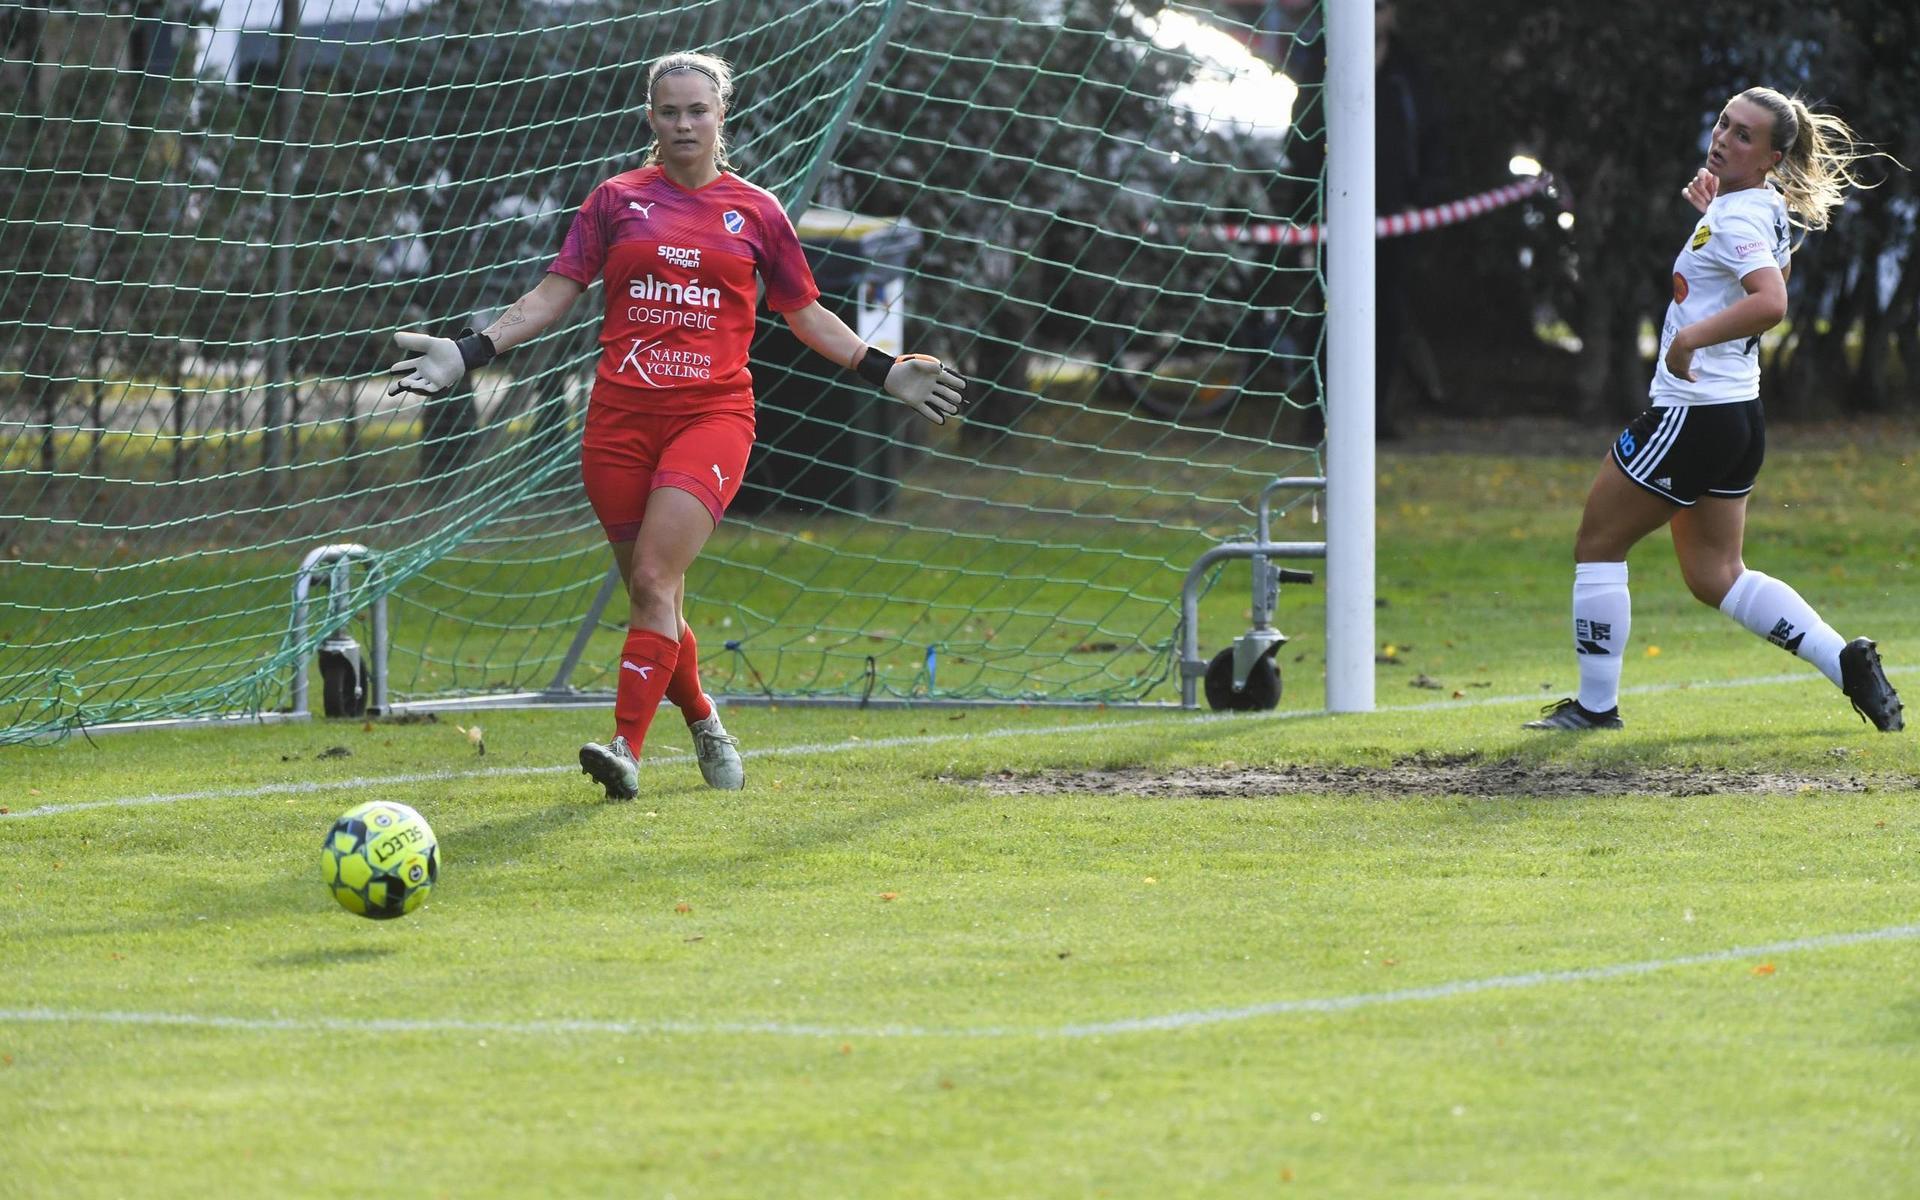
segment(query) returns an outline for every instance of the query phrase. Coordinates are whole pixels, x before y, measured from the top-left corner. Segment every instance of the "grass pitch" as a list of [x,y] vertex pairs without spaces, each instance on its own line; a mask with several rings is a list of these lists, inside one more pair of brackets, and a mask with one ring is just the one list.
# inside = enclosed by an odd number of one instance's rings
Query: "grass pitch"
[[[750,758],[744,794],[706,791],[671,712],[656,724],[639,802],[606,805],[569,764],[577,742],[606,734],[604,714],[499,712],[413,723],[343,723],[126,734],[0,756],[0,1196],[316,1196],[393,1189],[432,1196],[731,1196],[1910,1197],[1920,1161],[1920,767],[1912,736],[1874,734],[1819,675],[1686,598],[1663,537],[1634,555],[1635,640],[1622,733],[1572,738],[1523,734],[1518,724],[1574,683],[1566,641],[1567,545],[1592,462],[1400,456],[1382,464],[1379,713],[1319,716],[1317,592],[1285,592],[1282,711],[1243,718],[1139,711],[729,709]],[[1844,633],[1877,636],[1899,686],[1920,693],[1911,439],[1777,451],[1754,503],[1748,562],[1793,583]],[[439,833],[445,868],[429,906],[382,925],[341,912],[318,883],[317,848],[334,815],[373,795],[414,805]],[[484,757],[455,725],[484,726]]]

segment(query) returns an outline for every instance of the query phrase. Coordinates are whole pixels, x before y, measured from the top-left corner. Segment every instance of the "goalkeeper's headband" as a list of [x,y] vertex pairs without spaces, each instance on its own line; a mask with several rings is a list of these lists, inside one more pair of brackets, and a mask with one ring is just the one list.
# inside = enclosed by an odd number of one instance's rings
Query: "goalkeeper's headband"
[[663,71],[652,81],[656,85],[665,75],[680,71],[694,71],[708,78],[714,85],[718,93],[724,90],[718,77],[714,72],[703,66],[693,63],[678,63]]

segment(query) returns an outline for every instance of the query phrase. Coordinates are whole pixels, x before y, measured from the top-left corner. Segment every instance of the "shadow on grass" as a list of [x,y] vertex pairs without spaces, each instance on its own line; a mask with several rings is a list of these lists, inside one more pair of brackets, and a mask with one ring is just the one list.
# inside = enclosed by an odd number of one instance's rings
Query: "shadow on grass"
[[615,814],[632,810],[633,804],[614,805],[591,799],[555,803],[518,814],[458,827],[450,837],[442,834],[440,841],[443,868],[471,866],[482,867],[503,866],[517,860],[537,857],[543,839],[583,822],[602,821]]
[[282,968],[301,969],[326,966],[341,966],[386,958],[396,953],[396,948],[389,946],[364,946],[338,949],[309,948],[280,955],[267,956],[256,960],[257,965],[268,968]]

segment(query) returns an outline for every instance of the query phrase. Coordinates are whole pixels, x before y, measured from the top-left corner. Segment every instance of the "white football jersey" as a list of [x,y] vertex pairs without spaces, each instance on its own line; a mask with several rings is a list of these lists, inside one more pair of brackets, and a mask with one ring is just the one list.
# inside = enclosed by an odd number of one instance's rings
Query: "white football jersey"
[[1786,270],[1791,252],[1788,216],[1781,194],[1769,185],[1715,197],[1673,264],[1673,297],[1663,324],[1656,367],[1648,395],[1654,404],[1667,406],[1727,403],[1756,399],[1759,393],[1759,336],[1702,347],[1692,355],[1693,383],[1669,373],[1664,359],[1677,330],[1726,309],[1746,296],[1741,278],[1765,266]]

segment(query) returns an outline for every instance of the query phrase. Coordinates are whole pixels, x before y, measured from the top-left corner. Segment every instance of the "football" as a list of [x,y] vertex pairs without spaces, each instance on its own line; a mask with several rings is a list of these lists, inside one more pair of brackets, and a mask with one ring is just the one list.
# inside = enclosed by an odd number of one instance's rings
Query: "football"
[[336,820],[322,845],[321,878],[337,902],[351,912],[373,919],[390,919],[414,912],[425,903],[438,876],[437,839],[425,819],[411,807],[391,801],[371,801],[357,806]]

